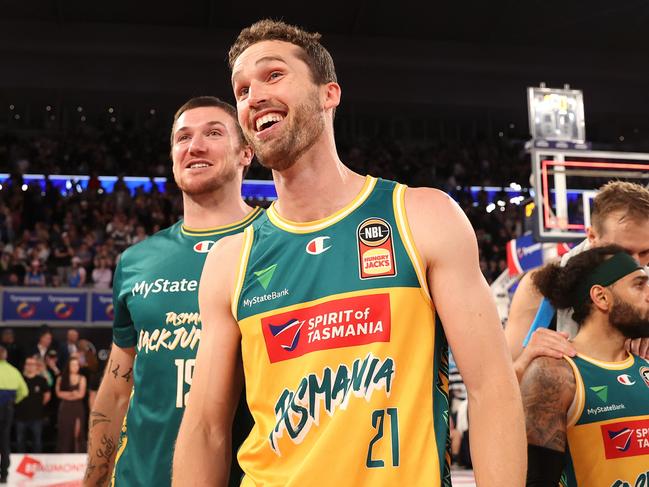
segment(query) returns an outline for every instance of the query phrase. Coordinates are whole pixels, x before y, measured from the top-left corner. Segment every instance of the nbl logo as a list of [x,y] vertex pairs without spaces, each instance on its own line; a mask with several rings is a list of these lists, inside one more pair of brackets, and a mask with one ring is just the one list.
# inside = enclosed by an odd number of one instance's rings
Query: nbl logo
[[357,227],[357,240],[359,259],[359,277],[362,279],[369,279],[383,277],[389,277],[397,275],[395,257],[392,241],[392,230],[390,224],[381,218],[373,217],[365,220]]

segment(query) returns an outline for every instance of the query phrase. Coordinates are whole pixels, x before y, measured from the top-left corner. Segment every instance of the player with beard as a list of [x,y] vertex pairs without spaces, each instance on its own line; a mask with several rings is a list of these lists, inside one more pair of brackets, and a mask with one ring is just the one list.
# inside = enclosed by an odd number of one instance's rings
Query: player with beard
[[237,121],[234,107],[214,97],[192,98],[176,112],[171,133],[171,154],[174,178],[183,195],[183,219],[172,226],[127,249],[122,255],[115,273],[113,289],[114,304],[113,344],[110,358],[90,416],[88,463],[84,482],[86,486],[108,485],[125,486],[169,486],[173,447],[192,381],[195,356],[200,342],[201,322],[198,306],[198,281],[209,248],[221,238],[238,233],[262,214],[261,209],[249,207],[241,198],[242,178],[253,157],[252,148],[246,143]]
[[539,487],[563,485],[569,487],[616,487],[645,485],[649,458],[649,381],[642,376],[649,371],[649,362],[625,350],[625,341],[631,337],[649,337],[649,289],[647,271],[619,246],[612,245],[590,249],[572,257],[564,267],[554,264],[543,267],[532,276],[534,284],[556,309],[574,308],[573,318],[580,327],[572,343],[578,354],[561,359],[541,357],[534,359],[523,377],[521,387],[526,416],[529,456],[527,486]]
[[[624,181],[612,181],[601,187],[593,201],[593,210],[591,216],[592,225],[587,230],[587,238],[561,258],[562,266],[578,253],[593,247],[608,245],[620,245],[644,266],[649,265],[649,189],[638,184]],[[509,312],[505,335],[510,348],[517,376],[520,378],[531,361],[538,356],[546,356],[560,358],[564,355],[574,355],[575,351],[568,339],[575,336],[578,326],[571,318],[570,308],[556,312],[554,319],[546,314],[547,306],[533,284],[532,279],[535,269],[523,276],[514,294]],[[649,339],[628,339],[627,345],[630,351],[637,355],[649,358]],[[549,328],[539,328],[532,335],[527,346],[523,347],[523,342],[538,314],[539,322],[549,323]]]
[[[332,119],[342,96],[331,57],[319,41],[320,36],[280,22],[263,20],[242,31],[229,53],[240,124],[262,164],[272,169],[278,198],[265,215],[241,235],[222,240],[207,258],[198,298],[204,325],[190,402],[179,433],[174,461],[174,486],[223,485],[229,464],[227,438],[243,374],[255,426],[237,455],[245,474],[242,486],[291,487],[302,485],[369,486],[450,486],[448,439],[448,342],[465,380],[469,398],[472,453],[479,486],[523,486],[525,467],[524,423],[520,395],[493,300],[479,268],[476,236],[461,209],[445,194],[429,188],[410,189],[396,183],[354,173],[337,156]],[[492,448],[496,437],[501,447]]]

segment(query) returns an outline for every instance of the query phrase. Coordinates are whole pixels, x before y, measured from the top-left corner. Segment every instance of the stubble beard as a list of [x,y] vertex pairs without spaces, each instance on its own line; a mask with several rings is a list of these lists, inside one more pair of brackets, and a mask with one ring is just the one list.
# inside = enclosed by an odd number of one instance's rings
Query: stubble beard
[[636,307],[626,302],[615,296],[613,306],[609,316],[609,322],[613,328],[619,331],[627,338],[645,338],[649,337],[649,314],[643,315],[641,311]]
[[237,173],[236,167],[232,166],[231,168],[228,163],[228,169],[217,176],[197,179],[192,177],[188,178],[181,176],[174,175],[175,182],[181,191],[185,194],[192,197],[198,197],[216,192],[233,181],[236,177]]
[[290,125],[285,128],[283,135],[276,139],[269,141],[259,141],[253,137],[248,137],[250,143],[260,164],[269,169],[281,171],[289,168],[295,164],[299,158],[313,146],[324,130],[325,126],[323,112],[319,105],[317,94],[313,92],[304,103],[299,105],[293,112]]

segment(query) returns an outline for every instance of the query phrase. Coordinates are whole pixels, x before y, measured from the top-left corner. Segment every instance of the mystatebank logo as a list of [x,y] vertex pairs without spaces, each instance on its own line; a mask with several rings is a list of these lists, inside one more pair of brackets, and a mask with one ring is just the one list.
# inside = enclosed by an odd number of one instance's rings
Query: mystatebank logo
[[283,290],[277,291],[271,291],[273,292],[251,297],[253,298],[244,298],[243,303],[243,307],[250,307],[260,303],[277,299],[289,295],[290,293],[288,289],[284,288]]
[[184,279],[171,281],[163,278],[159,278],[154,281],[150,282],[143,280],[134,285],[131,292],[134,297],[137,293],[145,299],[151,294],[166,293],[189,292],[195,292],[198,288],[198,281]]

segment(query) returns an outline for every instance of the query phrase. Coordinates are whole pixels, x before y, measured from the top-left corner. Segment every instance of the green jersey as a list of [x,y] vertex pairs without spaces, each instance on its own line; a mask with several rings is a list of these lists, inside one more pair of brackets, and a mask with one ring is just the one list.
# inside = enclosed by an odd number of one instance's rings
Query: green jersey
[[127,249],[122,255],[116,270],[113,289],[114,315],[113,338],[115,344],[122,348],[136,347],[136,355],[133,371],[115,369],[107,372],[116,375],[133,374],[134,386],[121,434],[115,462],[112,485],[119,487],[130,486],[169,486],[174,445],[190,388],[196,354],[200,340],[201,326],[198,303],[199,280],[207,254],[214,243],[223,237],[238,233],[264,212],[258,207],[242,220],[231,225],[207,230],[191,230],[180,222]]

